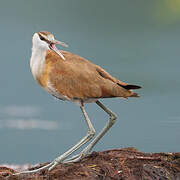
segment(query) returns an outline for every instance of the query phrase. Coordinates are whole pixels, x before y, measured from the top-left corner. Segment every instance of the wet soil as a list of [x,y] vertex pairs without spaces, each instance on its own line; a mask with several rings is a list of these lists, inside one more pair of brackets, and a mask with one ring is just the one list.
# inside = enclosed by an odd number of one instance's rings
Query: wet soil
[[[92,154],[78,162],[74,163],[64,164],[60,164],[51,171],[43,170],[38,173],[29,174],[21,175],[12,175],[18,171],[5,167],[0,166],[0,180],[180,180],[180,152],[176,153],[144,153],[139,151],[134,148],[125,148],[123,149],[116,149],[99,152],[93,152]],[[29,169],[35,169],[43,166],[48,163],[44,163],[37,166]]]

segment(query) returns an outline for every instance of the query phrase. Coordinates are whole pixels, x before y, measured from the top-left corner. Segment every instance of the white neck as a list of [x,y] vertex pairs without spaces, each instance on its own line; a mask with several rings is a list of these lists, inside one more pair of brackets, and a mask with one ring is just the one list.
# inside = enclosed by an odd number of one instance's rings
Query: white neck
[[35,80],[36,80],[38,76],[40,76],[43,71],[44,65],[45,67],[45,62],[46,50],[43,50],[43,51],[40,49],[33,49],[32,47],[32,53],[30,61],[30,65],[33,76]]
[[47,45],[42,43],[42,42],[39,38],[38,34],[35,33],[33,37],[32,56],[31,54],[30,65],[31,69],[34,79],[37,79],[38,75],[39,77],[43,71],[43,69],[45,65],[45,61],[46,51],[49,49]]

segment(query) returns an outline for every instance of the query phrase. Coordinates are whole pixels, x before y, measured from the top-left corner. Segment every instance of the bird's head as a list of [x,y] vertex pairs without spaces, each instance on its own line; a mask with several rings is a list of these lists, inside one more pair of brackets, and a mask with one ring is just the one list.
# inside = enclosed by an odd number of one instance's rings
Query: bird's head
[[68,47],[68,45],[63,42],[61,42],[57,40],[55,40],[54,35],[49,32],[45,31],[41,31],[36,33],[33,35],[33,47],[38,48],[44,49],[46,50],[50,49],[57,53],[59,55],[65,60],[65,59],[61,52],[57,49],[55,45],[58,44],[64,47]]

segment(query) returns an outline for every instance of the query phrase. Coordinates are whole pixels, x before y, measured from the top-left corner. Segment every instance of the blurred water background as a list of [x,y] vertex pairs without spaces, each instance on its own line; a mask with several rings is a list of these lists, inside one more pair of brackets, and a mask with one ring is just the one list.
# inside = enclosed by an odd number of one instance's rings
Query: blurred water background
[[[29,66],[29,60],[31,55],[32,37],[33,33],[42,30],[46,30],[52,32],[58,40],[66,42],[69,46],[67,50],[80,55],[103,67],[114,76],[124,81],[143,86],[142,90],[137,90],[142,98],[125,100],[121,99],[107,99],[101,101],[119,116],[115,125],[96,146],[94,150],[98,151],[107,149],[133,146],[142,151],[149,152],[169,152],[180,151],[180,28],[180,0],[167,0],[161,1],[153,0],[149,1],[139,0],[134,1],[130,0],[93,0],[89,1],[79,0],[54,0],[50,1],[46,0],[31,1],[17,0],[0,1],[0,100],[0,163],[33,163],[49,161],[65,151],[86,134],[87,128],[79,108],[73,103],[58,101],[38,86],[32,77]],[[103,127],[109,117],[95,104],[87,104],[86,109],[97,131]]]

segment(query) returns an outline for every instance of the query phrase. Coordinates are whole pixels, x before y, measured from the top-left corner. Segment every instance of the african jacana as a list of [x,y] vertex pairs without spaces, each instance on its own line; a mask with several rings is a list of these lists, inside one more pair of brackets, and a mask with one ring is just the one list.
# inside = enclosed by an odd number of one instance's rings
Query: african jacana
[[[49,32],[45,31],[34,33],[32,41],[32,54],[31,58],[30,63],[31,70],[34,78],[45,90],[57,98],[64,101],[70,101],[75,102],[79,105],[81,110],[83,114],[88,127],[87,135],[82,138],[78,143],[66,152],[57,158],[48,165],[36,170],[32,171],[26,171],[21,173],[37,172],[42,169],[47,168],[50,170],[56,166],[60,162],[65,163],[70,162],[74,162],[79,160],[88,154],[95,145],[110,128],[114,123],[117,117],[113,112],[102,104],[99,99],[103,98],[124,97],[122,98],[135,97],[139,97],[137,93],[133,92],[132,89],[139,89],[141,86],[134,85],[130,85],[117,79],[113,77],[103,69],[99,66],[94,64],[83,58],[79,56],[66,51],[59,51],[54,44],[58,44],[67,47],[65,43],[55,40],[53,35]],[[94,102],[106,112],[110,117],[109,122],[87,147],[81,151],[81,153],[69,159],[66,158],[78,149],[84,144],[91,140],[95,134],[95,130],[84,108],[84,103],[91,103]]]

